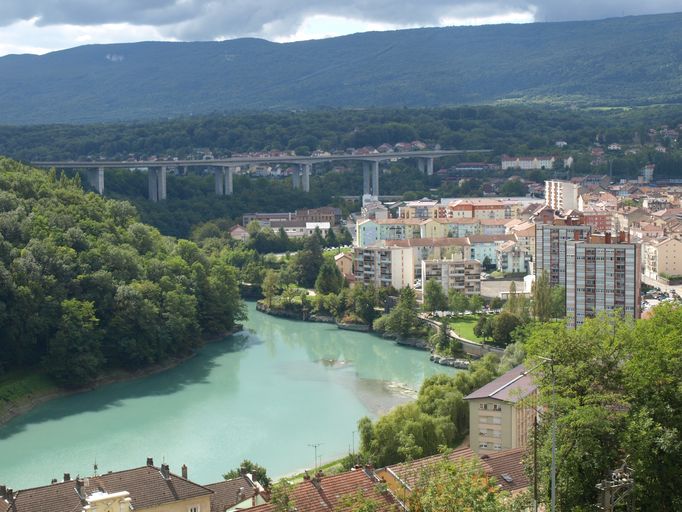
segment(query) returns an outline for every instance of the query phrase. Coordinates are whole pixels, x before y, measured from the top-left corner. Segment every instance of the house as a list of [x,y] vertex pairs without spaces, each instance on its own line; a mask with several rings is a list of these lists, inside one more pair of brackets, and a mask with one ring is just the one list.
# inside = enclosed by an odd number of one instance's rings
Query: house
[[607,149],[610,151],[620,151],[622,150],[622,146],[620,144],[616,143],[612,143],[607,146]]
[[241,225],[238,224],[231,228],[229,232],[232,239],[238,240],[244,242],[248,241],[250,236],[248,231]]
[[[64,475],[63,481],[16,492],[0,486],[0,512],[80,512],[88,505],[93,512],[123,511],[148,512],[207,512],[211,510],[214,491],[207,487],[195,483],[187,479],[186,467],[183,466],[183,477],[171,473],[168,465],[154,466],[152,459],[147,459],[147,464],[141,467],[84,478],[71,479],[68,473]],[[107,507],[109,502],[117,503],[118,509],[112,509]]]
[[490,454],[506,450],[526,447],[534,424],[535,412],[533,405],[537,388],[531,375],[526,372],[524,365],[519,365],[491,382],[473,392],[464,398],[469,403],[470,423],[470,448],[478,454]]
[[525,273],[528,269],[530,258],[530,254],[525,251],[515,240],[509,240],[497,245],[496,250],[496,265],[498,270],[507,273]]
[[251,474],[246,474],[236,478],[206,485],[207,488],[213,491],[212,502],[210,512],[234,512],[264,504],[268,501],[264,498],[267,494],[261,485],[257,482],[253,480]]
[[494,264],[497,260],[497,245],[507,241],[515,239],[513,235],[501,234],[499,235],[472,235],[468,237],[468,239],[471,245],[471,258],[480,261],[483,265],[487,261]]
[[444,460],[456,465],[476,460],[485,474],[494,480],[494,484],[500,489],[515,494],[523,491],[529,487],[529,480],[524,470],[523,457],[525,453],[524,449],[508,450],[481,456],[469,448],[458,448],[446,454],[439,454],[389,466],[376,471],[376,475],[384,481],[388,489],[400,502],[404,503],[414,489],[418,487],[423,472]]
[[335,263],[337,267],[343,276],[348,280],[352,278],[353,274],[353,255],[350,253],[340,253],[334,256]]
[[[368,468],[360,468],[335,475],[325,476],[320,471],[313,477],[306,475],[303,481],[295,486],[291,491],[289,497],[294,504],[297,512],[325,512],[350,510],[350,508],[344,505],[344,498],[353,496],[359,493],[366,499],[371,500],[376,505],[372,507],[373,512],[394,512],[397,505],[394,498],[387,490],[383,490],[380,479]],[[248,509],[249,512],[275,512],[279,509],[273,504],[269,503]]]
[[678,239],[669,237],[661,240],[653,240],[642,243],[642,254],[643,274],[650,279],[658,280],[660,276],[678,276],[682,275],[682,242]]
[[501,159],[501,166],[502,170],[512,169],[529,170],[553,169],[556,159],[554,156],[520,157],[511,157],[504,154]]

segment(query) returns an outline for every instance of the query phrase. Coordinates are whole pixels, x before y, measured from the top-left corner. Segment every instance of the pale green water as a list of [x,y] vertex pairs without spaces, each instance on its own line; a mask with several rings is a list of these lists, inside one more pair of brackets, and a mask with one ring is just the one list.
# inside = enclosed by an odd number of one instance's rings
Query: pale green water
[[0,428],[0,482],[16,489],[45,484],[67,472],[90,476],[95,459],[101,472],[143,465],[147,456],[153,456],[158,465],[164,458],[178,474],[183,463],[189,466],[189,477],[202,484],[220,480],[223,473],[248,458],[267,467],[270,474],[284,475],[313,465],[314,453],[309,444],[321,443],[317,453],[326,461],[348,453],[357,420],[365,415],[375,416],[412,397],[426,376],[450,370],[429,362],[427,352],[411,350],[366,334],[338,330],[335,326],[290,321],[263,315],[250,303],[247,331],[203,348],[198,356],[172,370],[135,381],[109,385],[95,391],[54,400]]

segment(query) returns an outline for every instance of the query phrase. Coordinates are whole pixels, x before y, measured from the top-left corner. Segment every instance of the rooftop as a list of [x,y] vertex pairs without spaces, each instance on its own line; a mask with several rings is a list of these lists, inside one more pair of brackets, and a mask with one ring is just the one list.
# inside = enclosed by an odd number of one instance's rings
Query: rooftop
[[511,403],[515,403],[536,391],[537,386],[533,382],[532,376],[526,373],[524,365],[519,365],[496,379],[471,393],[464,400],[489,398]]

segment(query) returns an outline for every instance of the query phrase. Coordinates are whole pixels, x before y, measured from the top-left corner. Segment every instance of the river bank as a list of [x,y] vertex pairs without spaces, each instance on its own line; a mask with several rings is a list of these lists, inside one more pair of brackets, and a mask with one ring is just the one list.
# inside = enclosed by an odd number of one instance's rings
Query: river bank
[[[89,385],[73,389],[65,389],[51,383],[45,374],[37,370],[6,385],[12,385],[26,390],[25,394],[21,394],[17,398],[0,403],[0,427],[18,417],[27,413],[36,407],[49,401],[59,398],[92,391],[110,384],[140,379],[169,370],[178,366],[196,356],[196,350],[184,356],[173,358],[158,364],[134,371],[116,370],[98,379]],[[237,324],[234,328],[224,334],[203,340],[204,344],[213,343],[243,330],[243,325]],[[27,384],[37,378],[42,381],[40,387]]]

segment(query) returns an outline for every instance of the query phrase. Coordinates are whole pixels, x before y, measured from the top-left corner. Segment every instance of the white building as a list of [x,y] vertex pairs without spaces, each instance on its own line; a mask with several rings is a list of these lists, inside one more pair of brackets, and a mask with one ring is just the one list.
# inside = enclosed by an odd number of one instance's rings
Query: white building
[[479,261],[470,259],[468,260],[423,260],[421,263],[422,267],[421,272],[423,282],[422,286],[425,286],[427,281],[434,279],[440,283],[446,293],[450,290],[455,290],[468,296],[480,295],[481,285],[480,275],[481,273],[481,265]]
[[557,180],[547,180],[545,183],[545,204],[554,210],[568,211],[571,210],[578,210],[580,194],[580,185],[569,181]]

